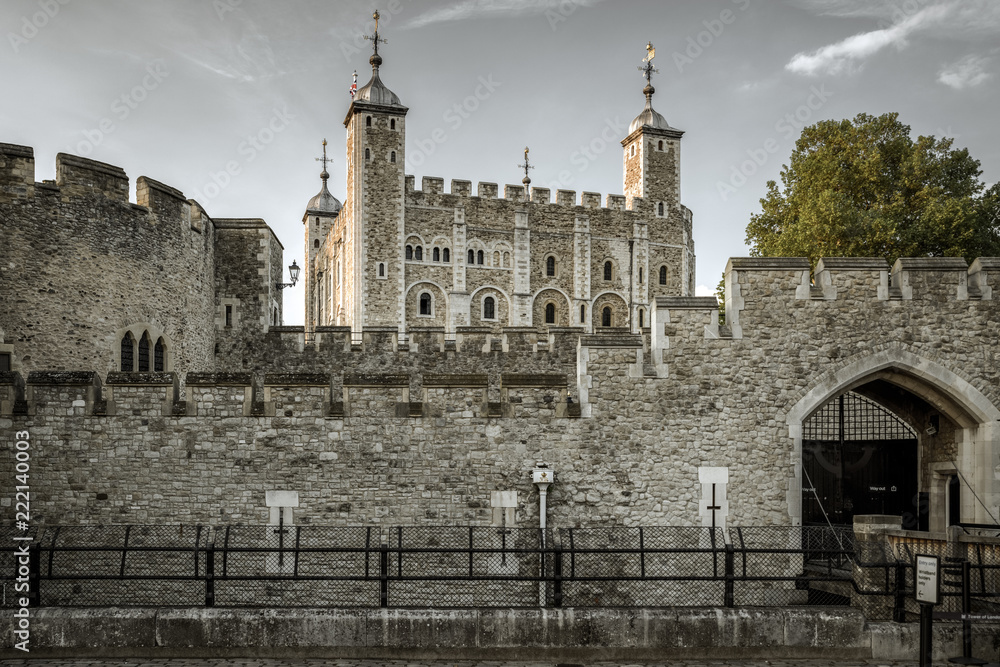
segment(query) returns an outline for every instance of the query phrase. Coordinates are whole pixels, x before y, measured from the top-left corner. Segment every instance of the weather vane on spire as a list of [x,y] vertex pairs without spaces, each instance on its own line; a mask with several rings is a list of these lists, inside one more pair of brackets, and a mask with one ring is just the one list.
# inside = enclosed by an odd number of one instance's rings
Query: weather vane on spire
[[528,174],[529,170],[534,168],[534,166],[530,164],[528,158],[529,148],[525,146],[524,153],[524,163],[516,165],[520,168],[523,168],[525,176],[522,182],[524,185],[526,198],[528,194],[528,188],[531,182],[531,180]]
[[646,48],[647,52],[647,57],[643,59],[645,65],[638,67],[639,71],[642,72],[647,80],[647,84],[651,85],[651,77],[653,73],[658,73],[659,71],[653,64],[653,60],[655,56],[655,49],[649,41]]
[[387,40],[380,38],[378,31],[378,23],[381,16],[377,10],[372,14],[375,21],[375,29],[373,35],[364,35],[364,39],[373,42],[374,48],[374,56],[378,56],[378,47],[379,43],[387,44]]
[[330,177],[327,171],[327,164],[333,161],[327,157],[326,147],[328,146],[327,141],[325,137],[322,143],[323,149],[323,158],[315,158],[315,160],[323,164],[323,170],[321,174],[321,179],[325,181]]

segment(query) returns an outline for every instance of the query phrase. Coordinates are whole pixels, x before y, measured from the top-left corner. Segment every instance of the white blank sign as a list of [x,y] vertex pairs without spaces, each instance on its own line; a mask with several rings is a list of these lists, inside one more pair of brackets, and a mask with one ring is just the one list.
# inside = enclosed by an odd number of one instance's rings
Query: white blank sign
[[916,558],[915,589],[915,595],[918,602],[930,604],[940,604],[940,585],[939,558],[935,556],[919,555]]

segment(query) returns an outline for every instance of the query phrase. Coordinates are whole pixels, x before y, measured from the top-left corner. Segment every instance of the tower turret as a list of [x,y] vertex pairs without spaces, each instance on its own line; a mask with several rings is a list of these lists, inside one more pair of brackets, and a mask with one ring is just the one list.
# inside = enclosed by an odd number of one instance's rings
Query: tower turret
[[316,326],[327,324],[335,321],[336,314],[332,304],[334,292],[332,286],[322,290],[321,281],[323,275],[321,251],[327,241],[330,232],[335,226],[342,209],[341,202],[329,192],[328,185],[329,174],[326,167],[330,161],[326,154],[327,140],[323,139],[323,157],[316,159],[324,165],[320,175],[322,186],[320,192],[308,201],[303,219],[305,227],[305,252],[304,283],[306,298],[305,322],[307,330],[314,330]]
[[348,185],[345,206],[347,227],[344,239],[342,296],[344,301],[345,323],[356,329],[374,325],[396,325],[404,321],[404,258],[403,254],[404,210],[405,116],[408,110],[380,78],[380,68],[383,61],[378,46],[387,42],[378,35],[379,13],[375,12],[375,32],[365,38],[373,42],[371,80],[357,91],[344,122],[347,129]]

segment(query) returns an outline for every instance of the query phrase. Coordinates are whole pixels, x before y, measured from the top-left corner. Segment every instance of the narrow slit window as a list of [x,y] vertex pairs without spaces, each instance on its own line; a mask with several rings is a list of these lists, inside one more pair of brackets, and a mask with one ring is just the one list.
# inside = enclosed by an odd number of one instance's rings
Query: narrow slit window
[[486,297],[483,302],[483,320],[495,320],[495,299],[492,297]]
[[603,279],[606,281],[611,281],[613,274],[613,269],[611,261],[605,261],[603,269]]
[[225,305],[225,327],[232,327],[233,306],[231,305]]
[[586,306],[581,304],[580,309],[580,323],[585,325],[586,321]]
[[366,148],[365,151],[365,161],[370,160],[370,149]]
[[372,120],[371,116],[366,116],[366,127],[371,127],[372,125]]
[[546,324],[555,324],[555,306],[552,302],[545,305],[545,320]]
[[664,204],[665,203],[662,202],[658,203],[658,205],[657,212],[658,210],[658,216],[663,217],[664,215]]
[[661,266],[659,270],[659,285],[667,285],[668,280],[667,279],[667,266]]
[[[394,119],[390,119],[390,129],[395,131],[396,127],[396,120]],[[662,147],[662,143],[661,141],[661,145]]]
[[549,256],[546,261],[546,275],[550,277],[555,277],[556,262],[554,256]]
[[642,328],[644,327],[644,311],[643,309],[639,309],[638,315],[639,327]]
[[378,275],[381,279],[381,277],[385,277],[385,264],[383,263],[379,263],[378,268]]
[[393,150],[390,154],[390,161],[391,163],[395,163],[396,161],[396,152],[394,151]]

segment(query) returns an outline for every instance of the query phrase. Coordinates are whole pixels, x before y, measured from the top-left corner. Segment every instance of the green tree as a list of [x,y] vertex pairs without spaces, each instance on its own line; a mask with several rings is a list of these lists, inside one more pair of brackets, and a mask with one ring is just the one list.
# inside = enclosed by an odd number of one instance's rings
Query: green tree
[[970,156],[967,149],[953,149],[953,139],[929,137],[910,138],[910,127],[900,122],[896,113],[876,117],[860,113],[854,120],[822,121],[804,129],[787,164],[780,173],[782,187],[769,180],[761,212],[752,215],[745,235],[753,256],[804,256],[814,263],[822,256],[857,256],[884,257],[890,264],[902,256],[962,256],[970,260],[978,256],[1000,256],[1000,185],[987,189],[980,179],[980,162]]

